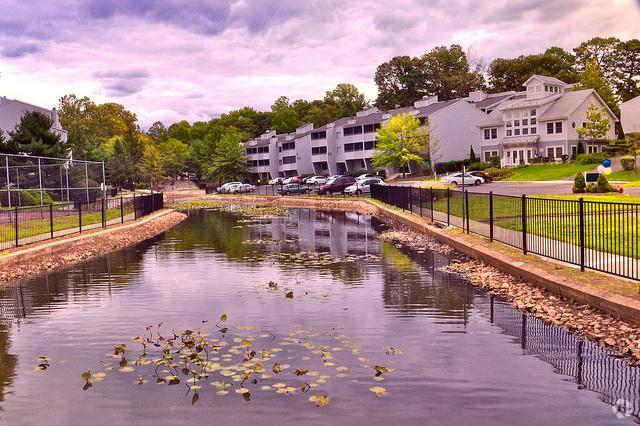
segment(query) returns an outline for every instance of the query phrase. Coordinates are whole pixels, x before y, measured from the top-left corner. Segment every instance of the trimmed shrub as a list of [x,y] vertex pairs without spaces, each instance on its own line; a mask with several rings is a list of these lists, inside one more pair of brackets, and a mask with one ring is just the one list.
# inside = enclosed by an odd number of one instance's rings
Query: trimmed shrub
[[597,184],[595,183],[589,183],[586,187],[585,191],[588,193],[597,193],[598,191]]
[[[20,205],[25,206],[35,206],[40,205],[40,190],[28,190],[20,192]],[[54,202],[51,197],[47,192],[43,191],[42,196],[42,200],[43,204],[50,204]],[[12,193],[12,199],[14,198]]]
[[577,155],[580,155],[585,153],[585,150],[583,142],[580,141],[578,144],[577,149]]
[[597,187],[597,192],[600,193],[605,193],[614,192],[614,188],[610,185],[605,175],[604,174],[600,174],[598,178],[596,183]]
[[488,163],[481,162],[478,162],[470,164],[467,170],[470,171],[483,171],[490,167],[491,165]]
[[501,166],[501,161],[499,156],[491,156],[489,162],[490,160],[490,163],[491,167],[498,168],[502,167]]
[[577,156],[576,161],[581,164],[587,165],[592,164],[597,164],[601,163],[609,157],[603,153],[593,153],[591,154],[581,154]]
[[628,171],[635,170],[635,159],[632,157],[622,157],[620,160],[623,169]]
[[503,169],[495,168],[489,168],[484,171],[491,177],[491,178],[497,181],[498,180],[502,180],[507,178],[513,175],[514,173],[512,169],[508,168],[501,168]]
[[577,173],[575,177],[573,186],[572,191],[574,193],[584,193],[586,189],[586,182],[583,173]]

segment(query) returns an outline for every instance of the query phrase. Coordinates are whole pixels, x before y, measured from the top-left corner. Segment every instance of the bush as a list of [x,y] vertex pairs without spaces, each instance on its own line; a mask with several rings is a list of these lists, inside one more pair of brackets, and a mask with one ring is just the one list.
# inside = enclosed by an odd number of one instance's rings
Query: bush
[[614,188],[610,185],[605,175],[604,174],[600,174],[598,178],[596,183],[597,187],[597,192],[600,193],[605,193],[614,192]]
[[588,165],[591,164],[597,164],[601,163],[609,157],[604,153],[593,153],[591,154],[581,154],[577,156],[576,161],[580,164]]
[[628,171],[635,170],[635,159],[632,157],[622,157],[620,160],[623,169]]
[[508,168],[489,168],[484,171],[486,172],[491,178],[497,181],[498,180],[502,180],[507,178],[513,175],[514,173],[512,169]]
[[478,162],[470,164],[467,170],[470,171],[483,171],[490,167],[491,165],[488,163],[481,162]]
[[[28,190],[20,192],[20,206],[35,206],[40,205],[40,190]],[[54,202],[51,197],[47,192],[43,191],[42,196],[42,204],[50,204]],[[14,198],[12,193],[12,195],[12,201]]]
[[501,166],[501,161],[499,156],[491,156],[489,162],[490,160],[490,163],[491,167],[498,168],[502,167]]
[[574,180],[574,184],[572,190],[573,193],[584,193],[586,189],[586,184],[585,180],[584,175],[583,173],[577,173]]
[[598,192],[596,183],[589,183],[586,187],[585,191],[588,193],[596,193]]

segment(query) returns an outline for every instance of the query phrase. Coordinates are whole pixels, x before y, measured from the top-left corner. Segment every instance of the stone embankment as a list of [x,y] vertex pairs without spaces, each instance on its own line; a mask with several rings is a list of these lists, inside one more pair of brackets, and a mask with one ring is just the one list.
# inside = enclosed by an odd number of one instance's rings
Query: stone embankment
[[169,210],[163,210],[134,222],[72,236],[47,241],[6,252],[0,258],[0,287],[13,280],[25,278],[40,273],[45,270],[53,269],[66,265],[76,263],[132,245],[158,235],[186,219],[185,214]]

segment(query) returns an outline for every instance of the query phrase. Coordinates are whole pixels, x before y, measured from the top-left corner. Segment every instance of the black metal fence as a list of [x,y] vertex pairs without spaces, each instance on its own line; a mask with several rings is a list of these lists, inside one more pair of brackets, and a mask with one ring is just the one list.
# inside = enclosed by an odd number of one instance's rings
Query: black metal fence
[[424,217],[463,229],[469,233],[475,233],[520,249],[525,253],[532,253],[577,265],[583,270],[587,268],[640,281],[640,204],[596,201],[554,199],[550,198],[474,193],[444,189],[423,188],[406,186],[371,186],[372,198]]
[[11,248],[73,233],[137,219],[164,208],[163,193],[158,193],[149,195],[101,199],[91,203],[81,202],[54,203],[41,206],[21,207],[0,210],[0,250]]

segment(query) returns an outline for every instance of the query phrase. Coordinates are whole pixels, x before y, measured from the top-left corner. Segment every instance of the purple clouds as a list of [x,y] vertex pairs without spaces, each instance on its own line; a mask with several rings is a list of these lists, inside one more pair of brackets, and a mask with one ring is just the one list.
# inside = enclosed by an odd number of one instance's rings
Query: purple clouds
[[436,46],[459,43],[487,61],[499,56],[511,57],[541,51],[553,44],[570,49],[582,41],[597,35],[611,35],[626,39],[637,37],[637,23],[640,19],[637,1],[606,3],[596,0],[558,2],[553,0],[503,0],[482,4],[469,0],[363,0],[349,1],[327,0],[56,0],[3,0],[0,4],[0,94],[52,107],[65,92],[89,96],[99,102],[114,100],[135,111],[145,127],[154,121],[202,120],[244,105],[265,109],[280,95],[310,99],[320,97],[339,82],[353,82],[371,99],[377,94],[372,78],[377,65],[395,55],[420,55]]

